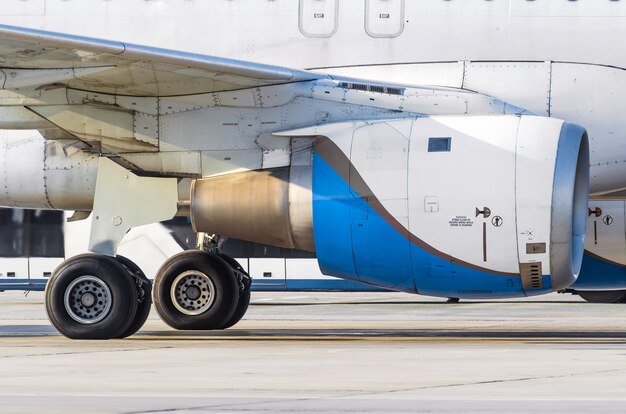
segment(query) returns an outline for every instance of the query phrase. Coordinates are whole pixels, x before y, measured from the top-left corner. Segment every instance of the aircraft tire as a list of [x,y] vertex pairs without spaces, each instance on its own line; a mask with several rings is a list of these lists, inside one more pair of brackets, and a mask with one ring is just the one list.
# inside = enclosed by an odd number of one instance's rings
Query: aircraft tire
[[239,322],[243,317],[247,311],[250,303],[251,295],[250,287],[249,285],[240,293],[239,298],[235,311],[229,320],[228,320],[218,329],[227,329],[233,326]]
[[195,250],[191,250],[177,254],[166,261],[159,270],[155,279],[153,291],[153,301],[159,315],[164,322],[175,329],[186,330],[204,330],[221,329],[230,320],[237,309],[239,302],[239,284],[229,264],[217,255],[211,253]]
[[577,291],[577,292],[581,298],[590,303],[603,303],[607,304],[612,303],[618,303],[626,301],[626,291],[622,290],[616,290],[612,291]]
[[240,294],[238,303],[234,313],[231,317],[220,329],[227,329],[238,323],[246,313],[250,303],[251,295],[251,280],[248,273],[245,270],[235,259],[227,255],[220,253],[217,254],[228,263],[231,267],[244,274],[247,278],[242,291],[240,288]]
[[128,329],[134,320],[127,315],[135,315],[137,311],[136,289],[134,281],[125,267],[112,257],[89,253],[73,257],[65,261],[55,270],[46,286],[46,310],[50,321],[61,334],[71,339],[103,339],[116,338]]
[[133,276],[135,280],[138,304],[136,313],[129,327],[116,338],[125,338],[134,334],[144,325],[149,315],[152,303],[152,283],[145,275],[141,269],[133,262],[129,259],[123,256],[117,255],[116,258]]

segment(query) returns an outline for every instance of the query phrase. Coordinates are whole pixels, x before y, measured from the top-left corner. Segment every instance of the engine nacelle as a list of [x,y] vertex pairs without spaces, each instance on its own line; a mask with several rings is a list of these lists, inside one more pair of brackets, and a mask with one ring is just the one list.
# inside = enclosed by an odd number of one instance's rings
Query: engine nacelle
[[585,248],[585,254],[579,278],[570,288],[584,291],[603,290],[626,290],[626,200],[622,199],[589,200],[587,234]]
[[585,129],[555,119],[533,116],[447,116],[340,124],[289,132],[290,136],[316,136],[311,167],[301,163],[288,169],[248,172],[196,180],[191,193],[192,220],[196,229],[259,242],[316,251],[321,269],[326,274],[401,290],[441,296],[472,297],[507,297],[542,293],[567,287],[575,281],[581,266],[585,234],[588,186],[588,145]]
[[69,210],[91,210],[94,198],[98,163],[98,157],[75,148],[76,141],[47,140],[40,136],[33,136],[32,132],[16,131],[7,131],[7,135],[0,137],[0,165],[2,169],[0,176],[3,181],[2,190],[0,190],[0,206],[23,208]]

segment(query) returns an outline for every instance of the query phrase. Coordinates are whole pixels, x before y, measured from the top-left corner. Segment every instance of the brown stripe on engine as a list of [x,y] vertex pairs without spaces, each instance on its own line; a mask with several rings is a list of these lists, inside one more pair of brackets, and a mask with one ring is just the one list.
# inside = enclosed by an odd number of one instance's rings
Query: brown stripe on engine
[[363,178],[353,165],[350,160],[338,146],[326,136],[318,136],[315,142],[314,151],[325,160],[328,165],[356,192],[363,198],[370,208],[382,217],[388,224],[412,243],[431,254],[455,264],[475,270],[501,276],[514,277],[518,277],[521,275],[517,273],[498,272],[494,270],[478,266],[451,256],[435,248],[413,234],[392,216],[373,193]]

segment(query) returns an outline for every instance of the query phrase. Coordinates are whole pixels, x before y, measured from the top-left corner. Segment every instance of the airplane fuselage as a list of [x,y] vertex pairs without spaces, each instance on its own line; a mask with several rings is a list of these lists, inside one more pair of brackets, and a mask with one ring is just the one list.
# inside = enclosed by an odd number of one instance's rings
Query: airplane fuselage
[[[93,210],[90,250],[98,254],[69,258],[52,275],[48,305],[52,323],[69,337],[128,335],[133,324],[107,316],[114,296],[107,286],[138,285],[139,305],[127,297],[128,312],[144,317],[146,280],[127,259],[112,259],[123,235],[132,227],[170,218],[177,212],[190,215],[195,231],[315,252],[323,273],[397,290],[456,297],[508,297],[539,294],[569,287],[576,281],[583,257],[588,195],[607,198],[626,189],[626,118],[623,113],[626,90],[626,54],[618,50],[626,32],[626,2],[474,1],[333,0],[135,1],[122,3],[108,1],[10,0],[0,15],[0,55],[3,61],[0,126],[9,129],[38,129],[46,139],[5,140],[0,152],[5,171],[3,205],[76,210],[78,220]],[[164,263],[155,280],[155,301],[160,315],[171,326],[188,329],[227,328],[240,319],[249,301],[250,279],[240,266],[211,245],[216,237],[199,238],[199,250],[177,254]],[[108,329],[95,333],[84,326],[106,320]],[[94,308],[92,288],[107,299]]]
[[545,116],[552,116],[580,124],[587,129],[591,142],[591,191],[600,195],[626,188],[626,118],[623,113],[626,90],[626,52],[619,40],[626,37],[626,4],[607,0],[567,2],[513,0],[505,1],[375,1],[304,0],[298,1],[241,0],[231,1],[134,1],[130,2],[41,0],[10,0],[3,2],[0,23],[43,29],[217,56],[304,69],[317,69],[327,73],[406,85],[448,86],[481,92]]

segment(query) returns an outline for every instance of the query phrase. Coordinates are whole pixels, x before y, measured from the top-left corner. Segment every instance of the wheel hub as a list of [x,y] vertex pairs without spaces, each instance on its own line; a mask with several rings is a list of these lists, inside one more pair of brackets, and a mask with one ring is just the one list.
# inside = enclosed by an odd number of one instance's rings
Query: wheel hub
[[110,312],[112,301],[111,291],[105,282],[96,276],[86,275],[78,278],[68,285],[65,291],[64,300],[65,309],[70,317],[81,324],[94,324],[104,319]]
[[88,308],[89,308],[93,307],[96,303],[96,299],[95,295],[90,292],[86,292],[88,293],[83,294],[80,300],[83,305]]
[[173,282],[170,292],[172,302],[175,308],[182,313],[188,315],[198,315],[203,313],[209,309],[213,304],[215,300],[215,286],[212,280],[205,274],[199,271],[194,270],[181,273]]
[[185,294],[191,300],[197,300],[201,295],[201,289],[194,285],[187,287]]

